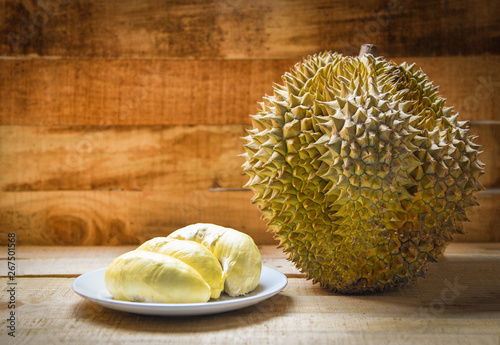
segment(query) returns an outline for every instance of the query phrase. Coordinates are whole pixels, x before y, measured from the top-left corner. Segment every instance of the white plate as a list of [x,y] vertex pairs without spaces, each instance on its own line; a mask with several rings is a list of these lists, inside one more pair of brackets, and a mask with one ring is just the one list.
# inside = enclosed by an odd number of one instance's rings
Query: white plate
[[113,309],[137,314],[152,315],[177,316],[184,315],[202,315],[220,313],[235,310],[253,305],[271,297],[281,291],[287,284],[287,279],[285,275],[278,271],[263,265],[261,276],[258,287],[251,292],[243,296],[235,297],[230,297],[224,293],[216,300],[211,300],[206,303],[168,304],[160,303],[146,303],[115,300],[105,287],[104,278],[105,268],[98,269],[84,274],[76,278],[72,284],[72,288],[76,293],[89,300],[105,307]]

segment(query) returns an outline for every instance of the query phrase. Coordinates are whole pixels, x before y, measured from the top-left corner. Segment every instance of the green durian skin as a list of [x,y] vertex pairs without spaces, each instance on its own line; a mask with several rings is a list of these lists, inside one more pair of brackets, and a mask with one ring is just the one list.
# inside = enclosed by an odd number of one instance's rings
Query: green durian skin
[[253,125],[245,139],[245,163],[242,170],[249,176],[248,187],[254,191],[253,203],[258,205],[271,230],[290,260],[310,279],[335,292],[355,294],[380,291],[407,283],[423,275],[429,263],[439,258],[456,233],[464,233],[462,223],[467,220],[466,211],[477,204],[475,194],[483,188],[478,179],[484,173],[483,163],[478,160],[478,146],[468,134],[469,122],[458,120],[458,114],[449,107],[423,72],[405,63],[400,65],[368,54],[361,57],[347,57],[334,53],[326,52],[309,57],[284,74],[282,84],[275,84],[273,95],[264,97],[259,113],[251,116]]

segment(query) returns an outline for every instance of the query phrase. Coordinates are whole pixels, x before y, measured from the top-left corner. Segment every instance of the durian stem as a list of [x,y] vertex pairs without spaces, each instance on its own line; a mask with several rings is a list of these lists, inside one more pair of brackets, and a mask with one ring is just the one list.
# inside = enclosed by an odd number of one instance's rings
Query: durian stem
[[370,54],[377,58],[378,54],[378,50],[376,45],[372,44],[363,44],[360,49],[359,57],[361,57],[366,54]]

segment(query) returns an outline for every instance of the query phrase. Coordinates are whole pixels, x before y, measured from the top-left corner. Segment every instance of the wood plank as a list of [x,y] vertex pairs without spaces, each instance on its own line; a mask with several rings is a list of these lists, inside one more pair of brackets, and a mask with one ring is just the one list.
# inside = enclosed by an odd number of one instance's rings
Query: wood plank
[[[93,125],[97,126],[122,125],[186,125],[209,124],[250,124],[249,114],[255,114],[264,95],[271,93],[273,82],[281,82],[281,76],[300,59],[292,60],[171,61],[137,60],[124,61],[68,60],[2,60],[0,67],[0,125]],[[464,120],[500,120],[500,69],[500,55],[466,57],[426,58],[412,57],[394,59],[399,63],[405,61],[414,62],[427,73],[434,84],[440,86],[440,93],[448,99],[448,105],[454,105]]]
[[207,124],[250,123],[248,114],[257,112],[257,103],[265,93],[272,92],[272,81],[279,81],[280,76],[292,65],[292,61],[123,61],[88,61],[68,60],[38,61],[4,60],[0,69],[0,120],[2,124],[27,124],[50,125],[64,124],[79,125],[132,125]]
[[[322,344],[370,344],[391,343],[420,344],[424,342],[435,344],[494,344],[498,340],[500,323],[500,267],[497,261],[476,261],[466,262],[445,260],[434,265],[425,278],[414,284],[380,294],[357,296],[335,295],[303,279],[290,279],[287,287],[279,294],[257,305],[228,313],[202,317],[148,317],[109,310],[92,303],[75,294],[71,289],[72,278],[18,278],[16,313],[18,328],[15,340],[23,344],[37,344],[58,343],[87,344],[91,343],[150,344],[158,343],[173,344],[215,343],[268,344],[313,343]],[[1,343],[7,343],[6,331],[0,334]]]
[[265,231],[265,222],[261,220],[259,210],[250,203],[251,192],[212,192],[205,190],[183,191],[173,190],[168,192],[100,191],[50,192],[14,192],[0,193],[0,234],[17,231],[19,243],[26,245],[30,244],[37,245],[51,244],[66,245],[106,245],[137,244],[156,236],[165,236],[174,230],[193,223],[202,222],[213,223],[237,229],[251,235],[257,244],[274,244],[271,234]]
[[[37,277],[52,276],[75,277],[81,274],[106,266],[123,253],[136,249],[138,245],[117,246],[28,246],[23,245],[16,247],[16,277]],[[439,260],[455,262],[464,261],[500,261],[500,243],[455,243],[450,244],[445,251],[444,258]],[[284,252],[274,245],[258,246],[265,266],[274,268],[290,277],[304,276],[295,267],[292,262],[288,261]],[[0,277],[7,277],[7,265],[0,265]]]
[[500,199],[500,194],[494,192],[490,193],[487,192],[478,194],[478,201],[481,206],[476,207],[469,211],[468,214],[470,221],[463,224],[466,231],[467,232],[463,235],[458,234],[453,237],[458,241],[465,242],[500,242],[500,233],[498,230],[498,226],[500,219],[499,211]]
[[481,183],[487,188],[500,188],[500,122],[494,125],[490,124],[475,124],[471,125],[470,132],[471,136],[477,135],[479,137],[474,141],[482,147],[478,148],[482,152],[478,158],[487,165],[484,168],[485,174],[480,177]]
[[4,0],[0,17],[0,52],[7,56],[32,56],[102,58],[188,58],[201,59],[226,58],[296,58],[321,50],[332,49],[348,53],[358,52],[360,44],[370,42],[379,45],[384,55],[399,56],[473,55],[487,53],[500,53],[498,30],[500,8],[498,2],[453,0],[445,2],[417,2],[406,0],[383,1],[379,0],[359,1],[293,0],[238,2],[219,0],[199,0],[158,2],[153,0],[143,1],[44,1],[39,4],[20,0]]
[[[261,214],[257,207],[250,203],[252,192],[214,192],[197,190],[180,193],[175,190],[171,192],[91,191],[7,192],[0,193],[0,244],[5,244],[7,240],[6,232],[16,232],[19,243],[25,245],[108,245],[137,244],[156,236],[164,236],[179,228],[192,223],[205,222],[231,227],[249,234],[258,245],[275,244],[271,234],[267,231],[266,222],[260,219]],[[483,194],[477,195],[480,206],[475,208],[476,213],[470,216],[471,221],[464,224],[467,234],[454,236],[456,241],[469,242],[500,242],[498,227],[500,216],[498,209],[500,194]]]
[[103,129],[96,127],[76,127],[0,126],[0,160],[6,168],[4,173],[0,176],[0,189],[5,191],[114,189],[119,190],[158,191],[180,190],[181,192],[221,187],[228,188],[241,188],[247,181],[240,168],[245,160],[237,155],[244,153],[242,136],[246,136],[245,127],[241,125],[211,126],[185,126],[111,127]]
[[[39,260],[47,260],[84,259],[101,260],[101,265],[105,265],[110,258],[114,258],[128,251],[135,249],[139,245],[124,245],[102,246],[43,246],[21,245],[16,248],[16,260],[34,261]],[[465,244],[470,246],[471,250],[483,252],[489,248],[483,246],[490,245],[493,249],[497,244],[493,243],[487,244],[479,244]],[[273,250],[273,246],[261,246],[261,251],[271,258],[275,258],[278,254],[274,253],[276,249]],[[40,274],[45,274],[43,270],[38,272]],[[62,275],[62,271],[56,271]],[[48,267],[44,269],[52,269]]]
[[[214,188],[241,188],[249,180],[242,172],[243,158],[237,156],[244,152],[241,137],[246,136],[244,125],[199,126],[172,126],[111,127],[103,129],[99,127],[58,126],[54,127],[36,126],[0,126],[0,161],[5,170],[0,176],[0,191],[82,190],[107,190],[168,191],[177,190],[181,192]],[[500,125],[473,125],[470,134],[479,136],[476,141],[484,152],[479,158],[486,164],[485,173],[480,179],[486,188],[500,188]]]
[[[16,258],[19,259],[32,261],[40,259],[57,259],[78,258],[83,259],[88,258],[104,260],[100,264],[105,264],[109,258],[113,258],[126,252],[137,248],[137,245],[92,246],[43,246],[21,245],[16,251]],[[468,253],[474,253],[474,255],[488,255],[486,254],[496,255],[495,248],[499,245],[494,243],[465,243],[454,252],[463,252],[462,247],[466,247]],[[278,248],[274,245],[260,245],[259,249],[263,258],[268,259],[281,259],[285,258],[285,254]],[[42,271],[39,271],[38,274],[46,274]],[[85,266],[85,263],[79,266]],[[458,246],[456,243],[454,246]]]
[[450,259],[457,261],[461,260],[464,261],[481,260],[485,261],[490,260],[495,260],[499,259],[500,252],[499,243],[478,243],[462,242],[460,243],[454,242],[447,247],[445,251],[445,258]]

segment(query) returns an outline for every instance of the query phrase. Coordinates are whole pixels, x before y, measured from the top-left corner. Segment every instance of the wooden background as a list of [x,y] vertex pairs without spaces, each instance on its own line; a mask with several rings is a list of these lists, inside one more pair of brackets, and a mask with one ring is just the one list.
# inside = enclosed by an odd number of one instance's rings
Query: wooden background
[[481,179],[487,190],[479,195],[480,206],[467,225],[468,234],[455,237],[457,241],[499,242],[500,200],[500,1],[473,0],[423,1],[398,0],[308,1],[263,0],[91,1],[46,0],[40,1],[0,0],[0,243],[7,243],[7,232],[16,232],[19,244],[66,245],[134,244],[194,222],[211,222],[246,231],[260,244],[274,244],[256,207],[250,203],[252,192],[240,190],[246,179],[241,173],[242,137],[250,124],[249,115],[257,111],[257,104],[282,74],[307,55],[326,50],[356,55],[361,43],[377,43],[380,54],[399,62],[414,62],[425,71],[452,105],[471,123],[471,132],[478,135],[487,172]]

